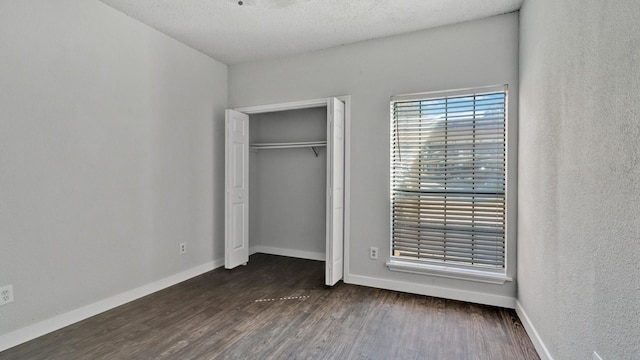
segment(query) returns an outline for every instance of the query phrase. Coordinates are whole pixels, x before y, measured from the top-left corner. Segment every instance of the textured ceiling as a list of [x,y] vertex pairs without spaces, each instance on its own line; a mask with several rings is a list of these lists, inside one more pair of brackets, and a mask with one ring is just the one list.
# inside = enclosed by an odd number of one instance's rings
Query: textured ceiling
[[110,6],[220,61],[229,64],[306,52],[364,40],[408,32],[511,12],[520,8],[523,0],[296,0],[244,0],[242,6],[235,0],[99,0]]

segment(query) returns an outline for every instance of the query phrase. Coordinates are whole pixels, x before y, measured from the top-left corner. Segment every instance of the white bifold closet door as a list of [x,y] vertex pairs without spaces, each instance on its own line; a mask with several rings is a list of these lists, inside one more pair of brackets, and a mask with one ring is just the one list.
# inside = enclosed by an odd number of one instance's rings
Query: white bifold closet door
[[249,115],[228,109],[225,113],[226,120],[225,139],[226,152],[225,161],[225,268],[231,269],[248,262],[249,251],[248,236],[248,229],[249,199],[248,195],[249,183]]
[[[248,262],[249,256],[248,232],[249,226],[248,210],[249,158],[249,115],[233,110],[226,110],[225,169],[225,268],[231,269]],[[326,285],[334,285],[343,278],[344,258],[344,151],[345,104],[337,98],[330,98],[327,102],[327,181],[326,247],[325,280]]]
[[328,138],[327,149],[327,184],[328,188],[327,205],[326,255],[325,278],[326,285],[333,286],[343,277],[344,251],[344,133],[345,104],[335,98],[331,98],[328,103],[327,120]]

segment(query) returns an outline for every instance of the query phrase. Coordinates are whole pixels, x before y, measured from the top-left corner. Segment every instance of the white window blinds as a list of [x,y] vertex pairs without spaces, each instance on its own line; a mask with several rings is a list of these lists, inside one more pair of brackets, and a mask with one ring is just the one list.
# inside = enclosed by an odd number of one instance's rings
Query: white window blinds
[[453,95],[410,99],[393,98],[391,103],[392,119],[391,180],[392,214],[392,257],[486,269],[505,269],[505,141],[506,87],[497,91],[493,89]]

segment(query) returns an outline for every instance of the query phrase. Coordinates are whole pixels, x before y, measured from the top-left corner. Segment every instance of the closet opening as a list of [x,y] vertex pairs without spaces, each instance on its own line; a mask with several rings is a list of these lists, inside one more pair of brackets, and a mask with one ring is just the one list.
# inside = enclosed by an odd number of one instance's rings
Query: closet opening
[[248,262],[249,254],[262,253],[325,261],[325,284],[333,285],[342,279],[344,270],[344,145],[345,103],[336,97],[302,102],[261,106],[226,111],[225,238],[225,268],[231,269]]

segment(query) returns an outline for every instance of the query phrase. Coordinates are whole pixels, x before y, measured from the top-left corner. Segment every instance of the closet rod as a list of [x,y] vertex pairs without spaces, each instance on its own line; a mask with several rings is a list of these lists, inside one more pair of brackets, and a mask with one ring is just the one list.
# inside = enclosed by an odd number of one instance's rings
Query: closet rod
[[300,148],[307,147],[311,149],[316,157],[318,157],[317,147],[326,147],[327,145],[326,141],[314,141],[312,142],[297,142],[275,143],[255,143],[250,146],[252,150],[280,149],[295,148]]
[[289,148],[312,147],[319,147],[326,146],[326,141],[315,141],[311,142],[295,142],[273,143],[254,143],[249,145],[254,149],[278,149]]

